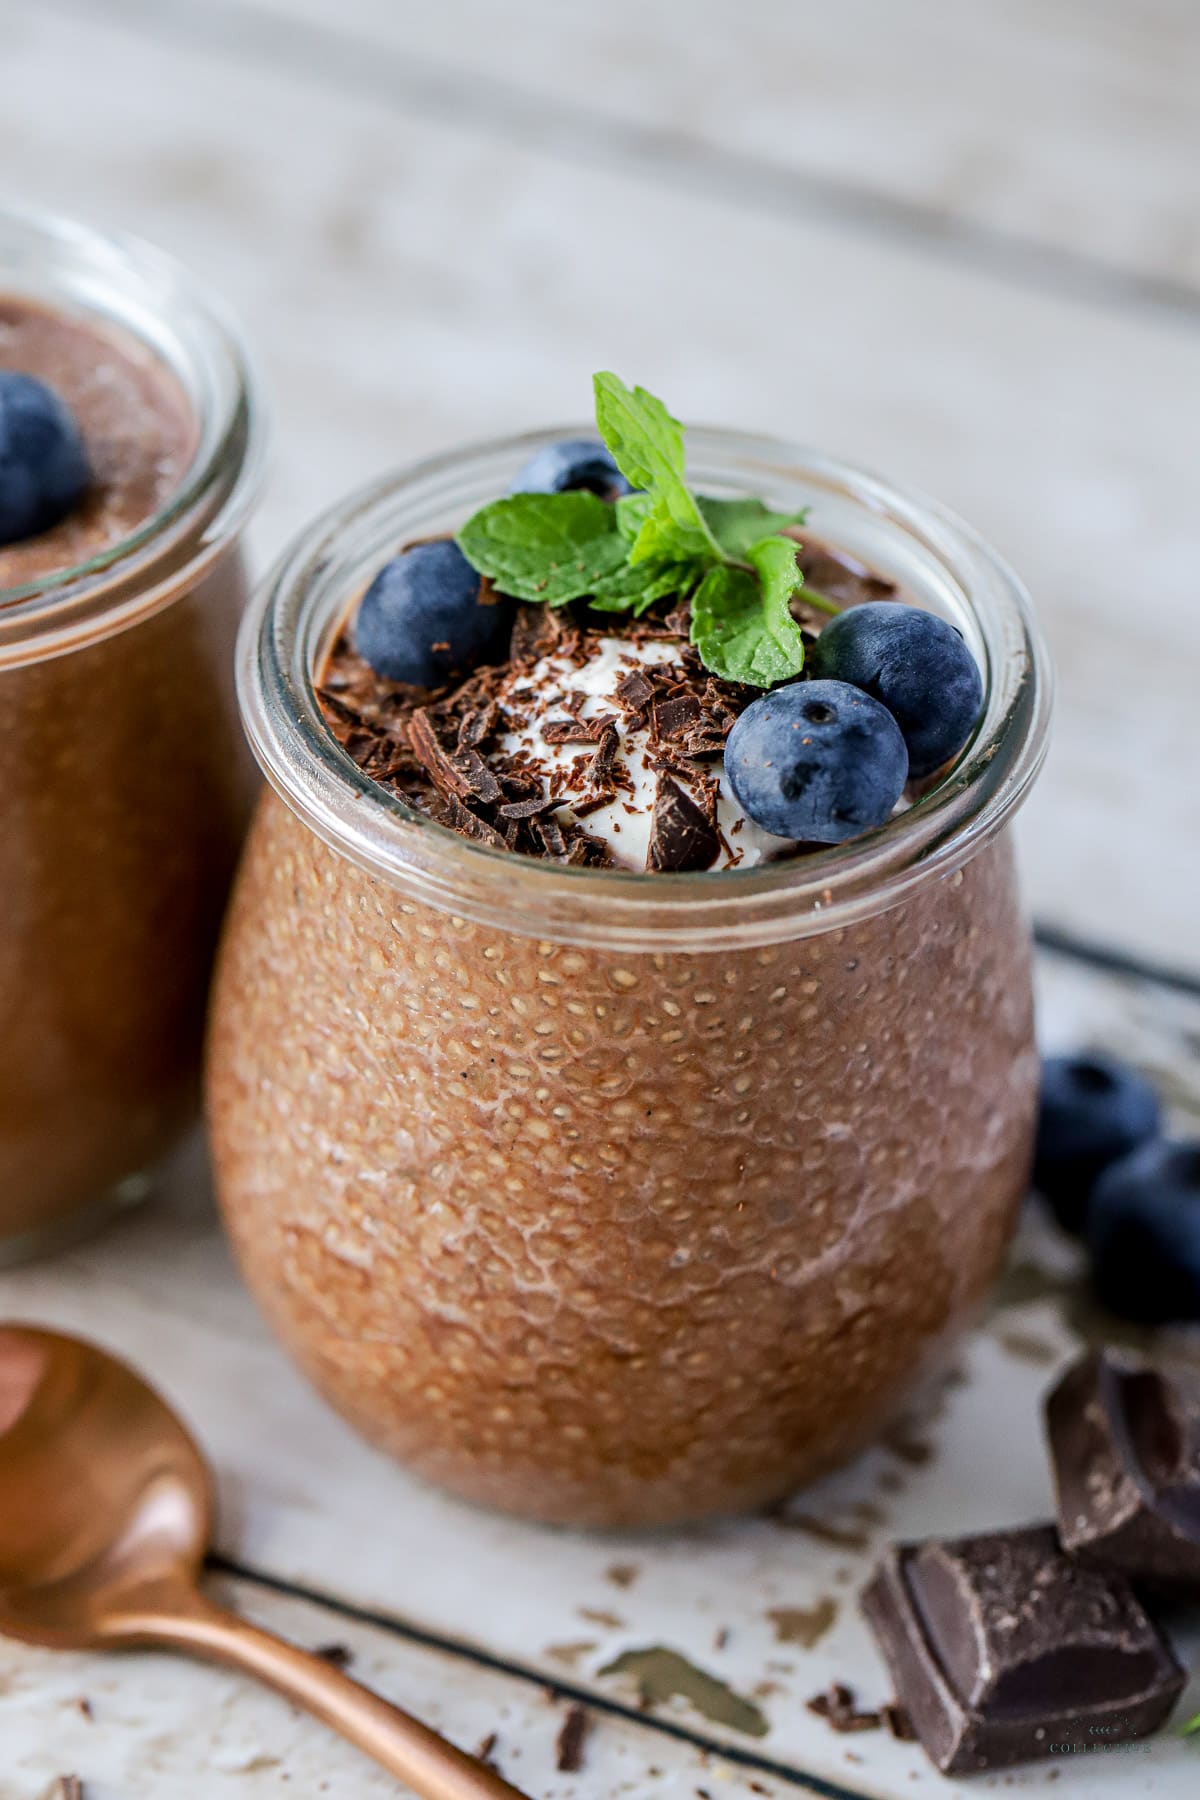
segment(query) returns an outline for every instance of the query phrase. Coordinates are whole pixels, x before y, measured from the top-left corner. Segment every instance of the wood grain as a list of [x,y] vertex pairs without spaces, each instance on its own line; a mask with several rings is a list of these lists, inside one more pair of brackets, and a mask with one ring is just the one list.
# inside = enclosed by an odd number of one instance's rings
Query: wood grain
[[[684,20],[669,0],[614,0],[601,7],[523,0],[518,15],[483,0],[452,0],[439,6],[393,0],[218,0],[240,12],[246,34],[261,20],[307,29],[308,54],[318,56],[321,37],[394,53],[396,79],[429,112],[475,107],[490,126],[525,141],[541,139],[570,157],[641,158],[684,180],[688,161],[716,187],[753,189],[781,210],[835,214],[863,232],[909,232],[966,258],[1009,259],[1012,277],[1085,283],[1196,311],[1200,298],[1200,229],[1194,176],[1200,161],[1200,20],[1189,0],[996,0],[964,7],[959,0],[845,0],[837,7],[772,0],[692,0]],[[353,59],[344,48],[331,62],[349,69]],[[164,0],[177,11],[195,0]]]

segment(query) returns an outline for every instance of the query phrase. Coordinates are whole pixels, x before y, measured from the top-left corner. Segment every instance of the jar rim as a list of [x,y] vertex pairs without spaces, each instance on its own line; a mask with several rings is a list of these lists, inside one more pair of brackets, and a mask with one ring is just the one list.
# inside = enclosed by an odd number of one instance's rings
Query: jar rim
[[898,556],[902,546],[972,636],[984,667],[985,704],[974,737],[947,774],[904,813],[851,843],[751,867],[672,875],[565,867],[471,842],[409,807],[365,776],[329,731],[316,698],[314,673],[332,636],[372,573],[403,541],[460,523],[470,509],[506,489],[520,463],[542,445],[581,431],[578,424],[499,438],[419,461],[370,484],[329,509],[293,542],[251,600],[238,643],[238,685],[244,725],[256,758],[277,794],[328,846],[402,894],[445,912],[539,939],[633,950],[706,950],[760,944],[831,931],[894,906],[918,885],[957,869],[1001,828],[1025,796],[1046,755],[1053,678],[1029,597],[1014,571],[981,537],[940,504],[801,445],[722,429],[688,427],[690,477],[699,488],[763,494],[773,506],[804,497],[817,508],[813,534],[837,547],[855,548],[824,529],[819,508],[836,504],[848,522],[857,518]]
[[132,336],[178,379],[196,422],[196,441],[186,470],[158,508],[125,535],[84,561],[50,571],[33,581],[0,588],[0,666],[55,655],[125,627],[173,597],[185,572],[189,578],[239,530],[261,484],[266,428],[258,381],[239,327],[220,298],[171,255],[131,234],[102,232],[58,214],[7,204],[0,206],[0,293],[83,316]]

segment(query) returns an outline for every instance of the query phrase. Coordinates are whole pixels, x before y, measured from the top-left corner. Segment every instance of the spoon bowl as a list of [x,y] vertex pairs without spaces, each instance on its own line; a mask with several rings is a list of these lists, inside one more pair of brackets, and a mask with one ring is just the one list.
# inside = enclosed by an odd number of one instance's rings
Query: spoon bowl
[[44,1645],[71,1649],[145,1641],[139,1629],[149,1597],[165,1585],[197,1583],[211,1529],[212,1491],[208,1470],[191,1436],[165,1402],[121,1361],[76,1339],[27,1326],[0,1326],[0,1632]]
[[525,1800],[502,1776],[329,1664],[218,1607],[199,1588],[213,1515],[212,1483],[202,1454],[170,1406],[125,1363],[83,1340],[29,1326],[0,1325],[0,1633],[49,1648],[115,1648],[158,1645],[248,1671],[321,1718],[427,1800]]

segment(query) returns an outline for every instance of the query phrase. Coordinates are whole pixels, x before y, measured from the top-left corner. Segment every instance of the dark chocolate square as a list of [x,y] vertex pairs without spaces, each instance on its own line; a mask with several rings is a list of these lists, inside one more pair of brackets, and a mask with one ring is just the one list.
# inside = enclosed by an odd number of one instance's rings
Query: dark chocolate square
[[1127,1741],[1148,1735],[1168,1716],[1186,1679],[1170,1649],[1125,1579],[1079,1565],[1064,1554],[1050,1525],[960,1539],[903,1544],[889,1550],[862,1598],[863,1609],[889,1665],[899,1699],[930,1758],[946,1774],[989,1770],[1097,1742]]
[[1186,1371],[1165,1371],[1108,1348],[1083,1355],[1065,1374],[1046,1401],[1046,1418],[1057,1497],[1059,1536],[1065,1550],[1093,1565],[1112,1568],[1144,1581],[1200,1591],[1200,1379]]

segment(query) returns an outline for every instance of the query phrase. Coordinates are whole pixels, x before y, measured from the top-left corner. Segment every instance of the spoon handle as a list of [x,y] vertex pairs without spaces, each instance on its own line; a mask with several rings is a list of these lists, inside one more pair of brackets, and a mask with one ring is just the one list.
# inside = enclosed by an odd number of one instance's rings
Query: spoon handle
[[294,1703],[319,1718],[409,1786],[423,1800],[529,1800],[493,1770],[321,1659],[218,1607],[198,1593],[185,1607],[147,1622],[146,1637],[252,1674]]

